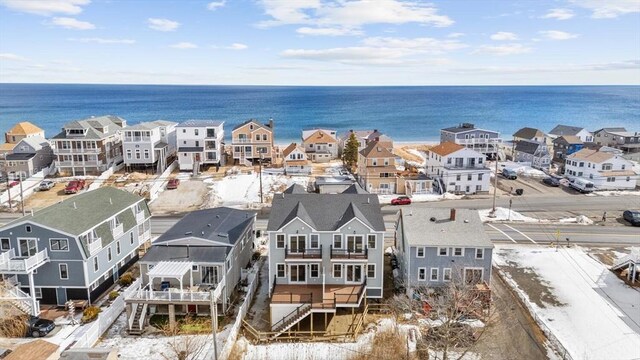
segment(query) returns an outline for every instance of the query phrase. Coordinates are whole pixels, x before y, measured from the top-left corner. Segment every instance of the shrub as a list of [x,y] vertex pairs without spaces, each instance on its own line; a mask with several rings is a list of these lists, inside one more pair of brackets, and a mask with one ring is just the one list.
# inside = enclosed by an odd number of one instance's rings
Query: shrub
[[98,316],[98,315],[101,311],[99,307],[93,306],[88,306],[83,312],[82,321],[83,323],[87,323],[95,320]]
[[127,272],[121,276],[119,280],[119,284],[122,286],[126,286],[130,285],[133,281],[134,280],[132,274]]
[[114,290],[110,292],[108,297],[111,301],[116,299],[119,296],[119,292]]

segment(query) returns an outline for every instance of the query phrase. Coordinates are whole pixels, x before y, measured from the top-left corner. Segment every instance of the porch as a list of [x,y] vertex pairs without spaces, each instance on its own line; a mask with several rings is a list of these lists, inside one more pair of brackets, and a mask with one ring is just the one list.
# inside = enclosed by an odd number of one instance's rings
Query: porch
[[276,284],[273,289],[271,299],[271,304],[311,304],[314,309],[334,309],[337,307],[358,307],[366,291],[366,281],[364,284],[346,285],[298,285]]

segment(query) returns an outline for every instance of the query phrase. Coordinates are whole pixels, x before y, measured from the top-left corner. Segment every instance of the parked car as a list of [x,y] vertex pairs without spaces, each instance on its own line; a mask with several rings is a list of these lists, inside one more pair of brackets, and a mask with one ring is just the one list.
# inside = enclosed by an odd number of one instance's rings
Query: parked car
[[407,196],[401,196],[391,200],[391,205],[407,205],[411,204],[411,199]]
[[577,190],[582,193],[589,193],[594,191],[594,184],[590,181],[583,179],[579,178],[575,178],[570,181],[569,186]]
[[38,189],[40,191],[47,191],[54,187],[56,183],[50,180],[46,180],[44,181],[43,181],[39,184]]
[[170,190],[175,189],[177,189],[180,183],[180,180],[175,178],[173,178],[169,180],[167,184],[166,189]]
[[29,335],[35,338],[47,335],[50,332],[55,328],[55,324],[53,321],[33,316],[28,320],[28,335]]
[[69,182],[65,188],[65,194],[74,194],[84,189],[85,185],[85,181],[81,179],[76,179],[78,180],[73,180]]
[[555,177],[546,177],[541,181],[545,184],[552,187],[559,187],[560,185],[560,179],[559,179]]
[[18,185],[19,184],[19,180],[15,180],[15,181],[10,182],[8,186],[10,188],[11,188]]
[[506,178],[512,180],[513,180],[517,179],[517,172],[511,169],[505,168],[502,171],[502,175]]
[[627,210],[623,212],[623,219],[627,221],[633,226],[640,226],[640,211],[632,210]]

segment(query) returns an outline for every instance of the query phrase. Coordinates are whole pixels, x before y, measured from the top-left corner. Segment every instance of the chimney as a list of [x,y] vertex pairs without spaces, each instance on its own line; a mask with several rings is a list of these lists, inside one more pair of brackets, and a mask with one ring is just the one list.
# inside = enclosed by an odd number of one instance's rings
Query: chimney
[[269,120],[268,125],[271,130],[273,130],[274,126],[274,123],[273,118],[269,118]]
[[450,221],[455,221],[456,219],[456,210],[457,209],[453,208],[451,209],[450,210]]

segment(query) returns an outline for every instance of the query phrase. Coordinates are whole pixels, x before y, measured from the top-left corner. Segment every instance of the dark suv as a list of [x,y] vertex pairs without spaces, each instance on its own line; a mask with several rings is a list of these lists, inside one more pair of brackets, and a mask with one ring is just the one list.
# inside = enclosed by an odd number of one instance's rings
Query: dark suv
[[636,226],[640,226],[640,211],[628,210],[627,210],[623,212],[623,216],[624,220],[628,221],[631,225]]
[[53,321],[32,316],[28,321],[28,335],[29,335],[35,338],[47,335],[50,332],[56,327]]

